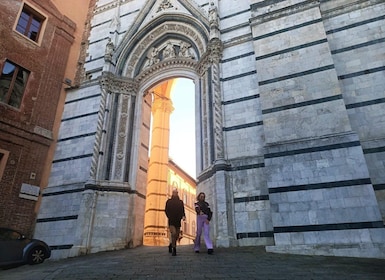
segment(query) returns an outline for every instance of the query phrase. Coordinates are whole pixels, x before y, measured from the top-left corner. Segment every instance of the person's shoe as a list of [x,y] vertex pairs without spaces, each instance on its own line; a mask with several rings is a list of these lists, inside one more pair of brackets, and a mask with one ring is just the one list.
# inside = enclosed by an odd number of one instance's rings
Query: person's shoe
[[200,251],[199,250],[195,250],[195,253],[200,253]]
[[176,256],[176,248],[172,248],[172,256]]
[[210,254],[210,255],[214,253],[213,249],[208,249],[208,254]]
[[170,243],[168,247],[169,253],[172,253],[172,245]]

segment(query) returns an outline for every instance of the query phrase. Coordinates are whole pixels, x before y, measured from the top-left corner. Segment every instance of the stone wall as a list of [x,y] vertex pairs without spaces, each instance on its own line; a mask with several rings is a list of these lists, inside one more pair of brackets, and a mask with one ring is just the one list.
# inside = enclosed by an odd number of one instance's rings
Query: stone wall
[[384,220],[385,215],[384,188],[383,160],[384,152],[384,102],[384,61],[380,57],[384,57],[385,35],[382,27],[385,19],[383,14],[384,4],[380,1],[360,1],[353,3],[346,1],[329,1],[321,4],[321,12],[324,19],[324,24],[333,59],[336,69],[345,104],[352,128],[359,136],[368,166],[370,176]]
[[[71,244],[92,252],[126,245],[133,240],[138,244],[143,224],[130,218],[142,214],[147,166],[145,162],[149,121],[144,109],[145,91],[156,82],[180,75],[194,79],[197,83],[198,179],[198,191],[204,191],[213,210],[212,236],[217,246],[265,245],[269,251],[291,253],[337,255],[384,258],[384,177],[383,173],[384,131],[384,31],[383,1],[332,1],[294,0],[214,1],[213,5],[204,1],[125,1],[99,0],[91,24],[88,53],[85,63],[87,82],[78,89],[69,92],[60,135],[62,139],[70,135],[70,139],[59,142],[51,176],[52,182],[43,197],[41,219],[50,199],[62,195],[77,202],[78,215],[65,212],[79,222],[71,225],[78,231]],[[131,85],[111,92],[115,95],[136,93],[135,106],[128,111],[133,115],[131,161],[129,180],[118,182],[86,182],[95,158],[95,147],[114,147],[120,141],[111,129],[118,123],[120,103],[107,103],[104,111],[103,84],[98,79],[108,71],[112,80]],[[147,58],[144,51],[161,42],[163,34],[180,38],[188,34],[196,45],[197,61],[165,63],[156,64],[143,72],[141,66]],[[120,227],[127,222],[127,230],[114,241],[97,239],[104,227]],[[128,220],[116,220],[113,215],[119,208],[108,208],[111,199],[127,211]],[[104,217],[89,214],[92,197],[99,197],[94,209],[111,209]],[[101,155],[109,154],[112,163],[119,155],[102,148],[96,150]],[[87,192],[79,191],[80,199],[74,199],[74,190],[83,184]],[[106,45],[110,40],[114,45],[114,52],[106,55]],[[219,19],[208,18],[215,6]],[[96,222],[96,226],[85,235],[84,229]],[[180,20],[181,29],[167,23]],[[109,140],[98,146],[99,136]],[[59,161],[68,153],[67,163]],[[106,118],[100,130],[101,116]]]

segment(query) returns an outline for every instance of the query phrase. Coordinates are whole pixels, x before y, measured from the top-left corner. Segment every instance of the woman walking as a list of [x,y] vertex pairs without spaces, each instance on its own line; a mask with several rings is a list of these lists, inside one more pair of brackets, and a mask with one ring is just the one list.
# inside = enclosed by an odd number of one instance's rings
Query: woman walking
[[203,229],[205,243],[208,250],[208,254],[213,254],[213,244],[210,238],[209,233],[209,224],[212,217],[212,212],[209,205],[205,200],[205,193],[201,192],[202,193],[199,193],[197,197],[197,201],[195,204],[195,208],[197,215],[197,227],[196,238],[194,242],[194,251],[199,254],[200,248],[200,243],[202,231]]

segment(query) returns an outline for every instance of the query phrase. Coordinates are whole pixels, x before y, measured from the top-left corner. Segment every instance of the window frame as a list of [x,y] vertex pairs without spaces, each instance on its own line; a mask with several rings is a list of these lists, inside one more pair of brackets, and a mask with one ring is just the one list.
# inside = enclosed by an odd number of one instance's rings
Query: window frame
[[[44,32],[46,24],[48,17],[38,9],[34,7],[28,3],[25,3],[25,1],[23,1],[14,24],[14,32],[15,32],[23,37],[36,44],[40,45]],[[36,19],[40,19],[40,25],[38,33],[36,34],[36,38],[35,40],[27,36],[30,29],[26,29],[24,33],[21,32],[17,30],[20,20],[21,17],[23,12],[26,12],[30,14],[29,19],[31,19],[31,15]],[[29,28],[32,24],[28,24]],[[24,34],[27,33],[27,35]]]
[[[10,85],[3,101],[0,101],[0,103],[5,104],[11,107],[19,110],[23,102],[23,100],[28,83],[31,72],[27,69],[7,59],[5,59],[5,61],[1,64],[0,65],[0,81],[1,81],[6,63],[12,64],[15,68],[10,84]],[[24,85],[23,89],[19,106],[17,107],[13,105],[9,104],[10,99],[11,101],[12,93],[14,93],[15,84],[16,84],[17,77],[20,71],[26,71],[28,75]]]
[[10,151],[4,150],[0,148],[0,156],[1,154],[0,159],[0,183],[1,181],[5,170],[6,164],[9,156],[9,152]]

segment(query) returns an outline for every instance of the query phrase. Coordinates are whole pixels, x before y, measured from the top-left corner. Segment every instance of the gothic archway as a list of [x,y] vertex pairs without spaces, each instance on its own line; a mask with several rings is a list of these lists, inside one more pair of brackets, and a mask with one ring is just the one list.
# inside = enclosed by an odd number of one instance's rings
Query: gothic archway
[[[76,134],[59,143],[58,156],[52,173],[53,183],[46,191],[35,232],[37,236],[48,240],[57,247],[55,254],[59,256],[71,256],[140,245],[143,241],[148,164],[149,112],[151,105],[149,90],[158,84],[176,77],[188,78],[195,81],[197,130],[198,189],[207,193],[214,212],[213,232],[217,246],[228,246],[234,237],[232,215],[226,215],[231,209],[231,193],[224,154],[219,60],[222,54],[222,45],[218,28],[218,20],[215,7],[206,12],[190,0],[166,1],[148,0],[143,6],[129,30],[110,32],[104,56],[94,73],[99,78],[89,80],[81,87],[71,90],[72,101],[68,102],[65,122],[61,129],[64,134],[73,126],[77,127]],[[116,17],[111,23],[119,26],[119,1],[114,1],[107,9],[116,8]],[[56,236],[55,226],[64,224],[71,235]],[[62,151],[69,151],[69,146],[78,156],[69,156],[63,159]],[[89,108],[93,112],[84,114],[84,107]],[[45,227],[47,222],[51,222],[52,228]],[[74,207],[66,207],[69,200]],[[107,7],[100,7],[96,14]],[[170,8],[168,3],[179,7]]]
[[[222,122],[219,60],[222,54],[222,44],[219,37],[218,24],[214,7],[210,12],[211,20],[202,16],[200,21],[190,15],[178,13],[165,13],[150,21],[134,33],[130,30],[125,38],[117,48],[113,55],[105,57],[105,63],[103,78],[109,80],[106,84],[122,83],[123,91],[118,89],[114,95],[109,88],[104,87],[104,102],[111,112],[119,112],[117,116],[105,115],[101,118],[103,123],[113,127],[108,130],[117,132],[113,135],[105,135],[101,134],[100,145],[106,145],[101,149],[106,151],[101,162],[99,155],[95,155],[94,166],[103,167],[105,179],[123,181],[135,192],[142,194],[146,193],[144,183],[146,179],[147,164],[144,159],[148,152],[142,147],[148,147],[147,132],[149,125],[143,117],[149,108],[146,104],[146,95],[148,90],[158,83],[177,77],[184,77],[194,80],[196,85],[196,94],[198,143],[197,147],[198,173],[201,177],[202,184],[214,201],[216,196],[216,180],[220,180],[225,192],[226,179],[223,171],[220,179],[207,180],[219,171],[225,169]],[[225,212],[221,219],[221,223],[225,223],[227,229],[227,220]],[[114,146],[107,149],[107,143],[113,143]],[[127,89],[129,94],[121,94]]]

